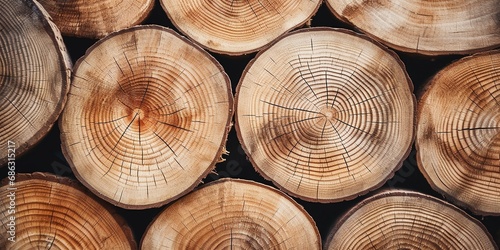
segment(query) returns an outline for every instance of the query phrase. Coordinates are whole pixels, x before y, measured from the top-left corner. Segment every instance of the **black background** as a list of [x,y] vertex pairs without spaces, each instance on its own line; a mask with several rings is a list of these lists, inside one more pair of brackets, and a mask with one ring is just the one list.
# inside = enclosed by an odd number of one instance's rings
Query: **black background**
[[[27,153],[16,159],[16,173],[26,173],[38,171],[49,172],[65,177],[75,178],[62,154],[60,147],[59,129],[56,124],[50,132],[40,143]],[[237,138],[234,128],[230,131],[226,149],[231,153],[225,157],[226,161],[216,165],[217,174],[211,174],[204,179],[205,183],[224,177],[248,179],[271,185],[272,183],[265,180],[256,173],[244,153]],[[447,56],[431,57],[397,52],[399,56],[406,66],[407,71],[414,84],[417,97],[425,84],[435,73],[462,56]],[[325,204],[306,202],[299,199],[294,199],[303,206],[315,220],[322,237],[324,239],[337,218],[360,201],[373,193],[351,200],[338,203]],[[414,148],[400,170],[396,173],[395,177],[387,182],[383,188],[402,188],[422,192],[445,200],[443,196],[433,191],[418,169],[415,158]],[[146,228],[156,215],[164,209],[164,207],[144,210],[128,210],[116,207],[117,212],[129,223],[138,244]],[[255,53],[243,56],[233,57],[211,53],[222,65],[231,79],[233,92],[246,65],[254,57]],[[322,5],[312,20],[311,27],[325,26],[357,30],[351,26],[341,22],[330,12],[326,5]],[[97,40],[68,37],[64,37],[67,48],[74,63],[79,58],[84,55],[87,48]],[[498,245],[500,245],[500,216],[476,216],[467,211],[470,214],[482,222],[493,236]],[[158,1],[148,19],[142,24],[157,24],[177,30],[168,19]],[[7,168],[0,168],[1,178],[7,177]]]

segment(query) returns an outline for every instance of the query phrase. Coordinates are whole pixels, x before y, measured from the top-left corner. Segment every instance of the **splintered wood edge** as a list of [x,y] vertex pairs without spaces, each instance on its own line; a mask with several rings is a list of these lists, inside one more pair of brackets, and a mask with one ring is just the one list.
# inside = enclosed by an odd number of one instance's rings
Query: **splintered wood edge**
[[361,31],[369,37],[374,40],[380,43],[386,44],[387,46],[399,51],[407,53],[428,56],[456,55],[470,55],[468,54],[483,52],[500,47],[500,44],[492,45],[485,47],[466,50],[456,51],[451,51],[453,50],[447,51],[443,50],[439,51],[433,50],[427,50],[415,49],[407,47],[394,44],[389,41],[384,40],[373,34],[369,30],[363,29],[359,27],[352,22],[341,14],[336,11],[329,2],[333,0],[325,0],[326,5],[330,11],[336,18],[345,23]]
[[[420,171],[431,187],[434,190],[442,195],[448,200],[459,207],[464,208],[469,210],[473,213],[477,215],[488,216],[497,216],[500,214],[498,213],[482,211],[480,208],[462,201],[456,198],[445,191],[438,187],[423,168],[421,149],[417,139],[415,141],[416,157],[417,165]],[[467,61],[479,56],[483,56],[496,53],[500,53],[500,50],[493,50],[489,51],[481,52],[461,58],[453,62],[438,72],[431,78],[425,83],[422,89],[420,98],[419,98],[416,112],[417,118],[421,116],[423,103],[429,94],[432,87],[436,82],[435,80],[440,77],[445,73],[446,69],[452,68],[457,65],[461,64],[463,61]]]
[[248,158],[255,170],[257,172],[267,180],[271,182],[282,191],[292,196],[308,202],[333,203],[351,200],[364,195],[381,187],[394,176],[397,171],[401,168],[406,158],[410,155],[416,136],[416,130],[417,124],[416,117],[417,101],[415,95],[413,94],[414,88],[413,82],[406,71],[406,66],[396,53],[381,43],[362,34],[349,30],[341,28],[321,27],[316,27],[312,28],[307,28],[298,30],[284,34],[276,39],[262,50],[258,52],[254,58],[248,63],[243,72],[237,85],[235,97],[235,110],[237,110],[239,93],[242,81],[250,68],[258,58],[275,44],[282,40],[282,39],[295,34],[311,31],[334,31],[352,35],[373,43],[391,56],[399,65],[403,70],[411,93],[413,106],[413,121],[411,140],[412,141],[402,158],[393,170],[387,177],[371,188],[359,192],[353,195],[337,199],[315,199],[302,196],[290,192],[280,185],[258,168],[251,155],[248,154],[249,150],[244,143],[239,126],[238,115],[235,115],[235,128],[238,140],[239,140],[243,149],[247,154]]
[[[109,204],[101,200],[91,192],[83,186],[76,180],[66,177],[59,176],[51,173],[37,172],[31,173],[19,173],[15,175],[15,186],[22,185],[24,181],[39,180],[56,183],[69,187],[81,192],[93,200],[105,210],[110,214],[120,227],[128,241],[128,242],[132,249],[137,249],[137,243],[135,240],[133,232],[123,217]],[[0,186],[5,186],[9,185],[9,178],[5,178],[0,181]]]
[[[155,29],[168,32],[207,56],[220,71],[225,80],[228,91],[227,92],[229,112],[225,130],[219,149],[210,166],[206,169],[190,187],[177,195],[166,200],[146,205],[134,205],[124,204],[107,197],[99,192],[82,177],[69,156],[70,154],[65,147],[61,147],[64,156],[71,168],[76,178],[87,188],[100,198],[116,206],[127,209],[139,210],[151,208],[157,208],[176,200],[193,190],[197,186],[198,186],[207,175],[214,171],[217,163],[223,160],[223,155],[227,153],[226,148],[229,132],[233,125],[232,120],[234,113],[234,98],[232,92],[231,82],[229,77],[220,63],[211,55],[199,46],[180,34],[169,28],[152,24],[154,25],[138,25],[112,33],[95,43],[87,49],[85,55],[78,59],[74,67],[75,70],[93,50],[108,39],[120,34],[136,30],[147,29]],[[61,141],[65,140],[65,135],[61,132]],[[63,120],[59,118],[59,125],[61,128]]]
[[[300,204],[287,194],[281,190],[265,184],[251,180],[242,179],[234,178],[221,178],[221,179],[199,186],[193,190],[190,194],[197,191],[210,186],[224,183],[228,182],[232,182],[245,184],[252,185],[263,188],[269,191],[279,195],[283,197],[297,208],[309,221],[315,230],[315,233],[318,238],[319,249],[322,249],[322,245],[321,236],[318,228],[315,221],[302,205]],[[156,215],[147,227],[144,232],[145,232],[142,236],[139,246],[142,247],[145,237],[148,231],[151,230],[152,226],[168,207],[176,203],[174,202],[165,207],[163,210]]]
[[[322,3],[320,0],[315,9],[305,20],[286,30],[282,34],[282,35],[275,38],[270,42],[260,47],[243,51],[234,52],[214,49],[199,42],[193,39],[191,42],[199,46],[204,49],[208,50],[214,53],[221,54],[229,56],[242,56],[246,55],[263,50],[265,50],[277,41],[281,39],[285,35],[294,30],[304,25],[315,16]],[[185,32],[175,21],[171,16],[170,12],[164,11],[169,19],[176,28],[184,34]],[[160,4],[165,11],[169,7],[164,5],[164,1],[160,1]]]
[[[72,68],[72,62],[63,40],[62,36],[58,28],[52,21],[51,17],[39,3],[35,0],[22,0],[23,3],[37,15],[41,18],[36,19],[41,21],[45,30],[52,40],[57,49],[60,62],[61,74],[62,81],[61,84],[62,89],[59,101],[53,113],[34,135],[29,140],[18,145],[16,141],[16,157],[20,157],[33,148],[47,135],[57,121],[65,106],[70,87]],[[0,158],[0,169],[7,165],[7,156]]]
[[336,233],[349,218],[362,207],[371,202],[376,200],[381,199],[388,197],[413,197],[420,198],[434,202],[438,204],[446,206],[452,210],[457,212],[465,218],[472,222],[485,232],[487,236],[490,240],[496,249],[498,249],[492,236],[484,225],[461,209],[451,204],[427,194],[422,193],[414,191],[401,189],[386,189],[382,190],[379,190],[369,197],[364,199],[355,205],[340,216],[332,225],[325,240],[323,245],[325,250],[327,250]]

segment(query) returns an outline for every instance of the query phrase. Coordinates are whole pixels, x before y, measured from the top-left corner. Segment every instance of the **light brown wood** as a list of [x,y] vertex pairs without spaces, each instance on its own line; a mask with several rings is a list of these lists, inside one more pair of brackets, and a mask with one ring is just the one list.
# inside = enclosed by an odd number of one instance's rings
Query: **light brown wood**
[[500,51],[496,50],[463,58],[443,69],[429,82],[428,87],[419,103],[417,140],[416,141],[418,166],[432,187],[459,205],[464,206],[478,214],[489,215],[500,215]]
[[90,38],[101,38],[110,33],[134,26],[145,20],[152,9],[154,5],[154,0],[56,0],[38,0],[48,12],[61,31],[63,35]]
[[[10,140],[15,146],[16,154],[18,158],[42,139],[49,131],[57,119],[64,106],[70,83],[70,77],[72,64],[59,31],[49,19],[47,13],[35,2],[28,0],[11,1],[7,0],[0,0],[0,129],[0,142],[4,145]],[[7,146],[1,146],[0,151],[0,167],[7,163]]]
[[139,209],[161,206],[192,190],[214,167],[216,162],[220,161],[231,124],[233,109],[232,93],[229,79],[218,62],[205,51],[169,29],[154,25],[136,27],[118,32],[106,37],[90,48],[84,56],[75,65],[72,87],[60,124],[63,153],[80,181],[102,198],[118,206],[133,209]]
[[362,201],[350,210],[337,221],[326,240],[325,249],[363,249],[367,250],[376,249],[398,250],[403,249],[460,249],[493,250],[498,249],[492,237],[480,222],[456,207],[439,199],[418,192],[399,190],[392,190],[379,193]]
[[413,86],[401,62],[394,53],[363,36],[347,30],[324,28],[300,29],[281,38],[269,48],[260,52],[245,70],[237,88],[236,127],[242,145],[257,171],[291,195],[313,202],[335,202],[353,198],[381,186],[400,167],[410,150],[414,135],[415,98],[412,92]]
[[321,238],[313,220],[300,205],[283,193],[271,187],[251,181],[232,179],[222,179],[222,180],[208,184],[177,201],[160,213],[156,219],[151,223],[142,239],[141,248],[146,249],[301,249],[321,249]]
[[199,0],[161,0],[160,3],[174,25],[184,34],[204,47],[214,52],[232,55],[239,55],[254,52],[262,48],[279,36],[307,22],[316,12],[322,2],[318,0],[249,0],[243,1],[225,0],[221,1]]
[[434,1],[412,0],[326,0],[327,4],[334,14],[343,21],[351,23],[365,33],[395,49],[407,52],[429,55],[456,54],[467,54],[486,50],[500,46],[500,4],[498,0],[446,0]]
[[[52,174],[40,173],[18,174],[14,185],[10,185],[8,179],[4,179],[0,191],[0,222],[2,226],[0,242],[0,248],[13,250],[18,249],[87,249],[91,250],[110,249],[122,250],[129,249],[137,249],[137,244],[134,240],[130,229],[123,219],[116,214],[110,207],[100,202],[77,182],[68,178],[58,177]],[[9,223],[11,223],[10,216],[14,216],[15,228],[15,243],[7,239],[11,236],[6,229],[10,229]],[[14,204],[10,198],[14,196]]]

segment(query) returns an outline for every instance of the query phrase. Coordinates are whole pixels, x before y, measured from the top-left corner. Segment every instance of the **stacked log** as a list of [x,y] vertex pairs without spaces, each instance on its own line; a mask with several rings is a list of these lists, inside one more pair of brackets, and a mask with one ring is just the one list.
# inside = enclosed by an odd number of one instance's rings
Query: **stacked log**
[[88,50],[86,55],[77,62],[74,69],[74,77],[66,108],[60,121],[61,137],[63,151],[77,178],[100,197],[111,203],[125,208],[140,209],[161,206],[185,194],[199,184],[221,158],[231,123],[233,104],[229,79],[220,65],[209,54],[169,29],[152,25],[135,27],[117,32],[102,39]]
[[35,173],[31,174],[18,174],[14,185],[8,179],[4,179],[0,188],[0,219],[3,229],[1,233],[0,246],[4,249],[122,249],[137,249],[137,245],[133,237],[132,232],[123,218],[116,213],[108,204],[104,204],[100,201],[77,182],[71,179],[44,173]]
[[327,0],[326,2],[331,10],[339,19],[352,24],[370,36],[395,49],[407,52],[429,55],[458,54],[467,54],[491,49],[500,46],[500,5],[497,0],[465,0],[427,1],[413,0],[395,1],[345,0],[341,1]]
[[[2,141],[0,166],[8,162],[8,177],[0,188],[1,231],[0,249],[136,249],[139,241],[142,249],[322,249],[398,249],[498,249],[500,238],[499,111],[500,51],[500,6],[496,0],[448,1],[347,1],[284,1],[219,1],[201,0],[181,1],[161,0],[155,8],[153,0],[89,1],[30,0],[0,1],[0,137]],[[61,149],[46,149],[47,141],[40,141],[59,118],[51,133]],[[34,167],[75,176],[73,180],[40,173],[14,175],[15,173],[41,171]],[[40,156],[50,150],[61,155],[57,164]],[[58,27],[62,32],[76,62],[73,69]],[[401,179],[409,190],[375,191],[381,187],[399,187]],[[426,86],[422,80],[439,71]],[[417,107],[415,94],[424,90]],[[223,163],[227,149],[231,152],[227,163]],[[82,47],[79,41],[96,44]],[[213,181],[221,176],[227,176],[236,177]]]
[[314,15],[322,2],[318,0],[279,0],[217,1],[196,0],[192,1],[161,0],[161,5],[174,25],[187,36],[204,47],[214,52],[232,55],[239,55],[246,54],[260,50],[279,36],[307,22]]
[[76,1],[54,0],[39,0],[39,2],[47,11],[63,35],[88,38],[101,38],[111,33],[139,24],[145,20],[151,11],[154,5],[154,0],[122,0],[118,1],[114,0],[86,0]]
[[150,225],[144,235],[141,245],[141,249],[299,249],[321,249],[321,241],[319,233],[313,220],[303,208],[285,194],[271,187],[257,183],[245,180],[222,179],[222,180],[208,184],[175,202],[160,213]]
[[236,127],[241,143],[257,171],[290,194],[313,202],[336,202],[357,197],[384,184],[401,165],[403,160],[407,157],[413,141],[415,98],[412,92],[413,86],[401,62],[396,55],[366,37],[349,31],[324,28],[312,28],[299,30],[283,37],[267,49],[260,52],[244,71],[237,89],[236,114]]
[[465,57],[443,69],[429,82],[426,90],[420,101],[418,116],[418,134],[416,143],[418,166],[433,188],[458,204],[464,206],[478,214],[489,215],[500,215],[500,62],[500,51],[496,50]]
[[[64,43],[57,27],[50,21],[49,16],[41,6],[35,2],[23,0],[19,1],[0,0],[0,7],[2,14],[0,18],[0,141],[5,144],[11,141],[18,156],[23,154],[37,144],[49,131],[58,118],[64,106],[69,88],[71,69],[72,65]],[[8,151],[6,147],[0,147],[0,166],[4,166],[7,162]]]
[[468,215],[457,207],[428,195],[412,191],[398,190],[380,192],[380,193],[364,200],[351,209],[338,220],[332,229],[327,239],[325,249],[453,249],[464,249],[489,250],[498,249],[492,237],[480,222]]

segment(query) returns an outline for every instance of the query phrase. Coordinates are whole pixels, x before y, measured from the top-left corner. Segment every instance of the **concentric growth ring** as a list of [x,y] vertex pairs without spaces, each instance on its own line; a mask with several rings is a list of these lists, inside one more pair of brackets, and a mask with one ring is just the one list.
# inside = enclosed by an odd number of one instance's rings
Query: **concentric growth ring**
[[[38,143],[50,130],[58,118],[64,106],[69,89],[72,64],[58,29],[50,20],[49,16],[36,1],[26,0],[18,1],[0,0],[0,117],[0,140],[5,146],[9,140],[9,145],[14,145],[17,156],[21,155]],[[8,154],[6,146],[0,148],[0,166],[6,165]]]
[[240,180],[223,179],[209,184],[180,199],[164,210],[150,225],[143,237],[141,245],[141,249],[227,249],[231,248],[238,249],[321,249],[321,241],[319,233],[312,219],[302,207],[289,197],[278,190],[255,182]]
[[38,0],[50,14],[50,15],[61,31],[65,35],[80,37],[95,38],[100,38],[110,33],[124,29],[140,23],[148,16],[154,5],[154,0],[75,0],[71,1],[61,0]]
[[61,121],[62,139],[64,153],[80,180],[102,197],[115,204],[130,208],[143,208],[163,204],[192,189],[214,166],[221,156],[229,128],[233,110],[232,95],[229,80],[222,68],[209,54],[168,29],[157,26],[140,26],[110,35],[94,45],[76,65],[72,90]]
[[244,1],[224,0],[215,1],[199,0],[161,0],[161,5],[173,23],[179,30],[204,47],[212,51],[232,55],[239,55],[253,52],[259,50],[284,33],[307,22],[316,12],[322,1],[316,0],[248,0]]
[[426,92],[421,99],[418,112],[417,155],[419,166],[424,175],[434,188],[459,203],[480,214],[500,214],[500,51],[496,50],[487,53],[479,54],[464,58],[454,63],[441,71],[432,79]]
[[87,190],[76,181],[66,178],[58,177],[54,175],[41,173],[21,174],[16,176],[15,186],[5,178],[0,189],[0,222],[3,229],[1,233],[0,245],[2,249],[109,249],[130,250],[137,249],[137,244],[134,239],[131,230],[122,218],[112,211],[109,207],[102,204]]
[[381,185],[399,166],[408,153],[413,140],[415,99],[412,93],[412,85],[401,63],[394,54],[364,37],[348,31],[323,28],[313,28],[295,32],[282,38],[266,50],[259,53],[246,69],[238,86],[236,126],[241,141],[256,169],[291,194],[307,200],[326,202],[349,199]]
[[481,223],[453,205],[425,194],[409,191],[400,190],[396,191],[386,191],[365,199],[345,214],[334,226],[326,240],[325,249],[413,249],[464,249],[493,250],[498,249],[492,237]]

